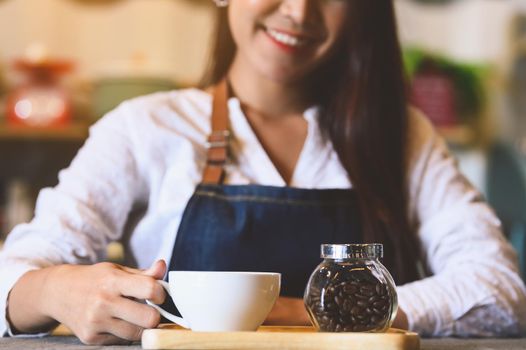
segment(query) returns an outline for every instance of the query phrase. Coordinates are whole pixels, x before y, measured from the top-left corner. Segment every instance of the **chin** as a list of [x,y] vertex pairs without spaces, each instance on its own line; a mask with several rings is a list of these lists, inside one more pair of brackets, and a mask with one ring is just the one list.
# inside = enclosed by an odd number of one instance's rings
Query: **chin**
[[300,71],[296,69],[292,69],[283,67],[267,67],[267,69],[262,70],[262,75],[273,82],[285,85],[294,84],[306,79],[309,73],[304,71]]

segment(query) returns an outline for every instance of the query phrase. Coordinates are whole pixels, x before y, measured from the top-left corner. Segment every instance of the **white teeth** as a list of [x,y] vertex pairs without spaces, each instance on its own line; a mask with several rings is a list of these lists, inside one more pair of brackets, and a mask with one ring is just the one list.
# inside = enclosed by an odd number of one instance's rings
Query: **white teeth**
[[297,47],[301,46],[305,44],[305,40],[304,39],[300,39],[296,37],[271,29],[267,29],[267,33],[273,38],[279,42],[290,46]]

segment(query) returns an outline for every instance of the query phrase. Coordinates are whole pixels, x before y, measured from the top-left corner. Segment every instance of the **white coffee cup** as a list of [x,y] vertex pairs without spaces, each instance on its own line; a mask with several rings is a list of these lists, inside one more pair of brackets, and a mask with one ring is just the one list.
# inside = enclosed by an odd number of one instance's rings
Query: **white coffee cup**
[[147,303],[158,310],[162,316],[183,327],[198,331],[222,332],[227,331],[255,331],[264,321],[279,295],[281,278],[280,273],[260,272],[226,272],[204,271],[169,271],[169,282],[157,281],[166,289],[183,318],[171,314],[147,299]]

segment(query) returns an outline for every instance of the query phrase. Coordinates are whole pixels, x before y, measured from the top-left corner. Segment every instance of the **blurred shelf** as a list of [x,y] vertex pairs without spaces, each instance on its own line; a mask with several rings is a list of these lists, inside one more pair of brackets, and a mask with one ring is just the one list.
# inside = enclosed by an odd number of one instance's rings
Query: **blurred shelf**
[[453,145],[460,146],[468,146],[473,144],[476,139],[476,135],[472,127],[465,125],[456,125],[452,126],[443,127],[445,126],[436,127],[437,131],[445,138],[447,142]]
[[81,141],[87,138],[88,135],[89,125],[85,123],[76,122],[71,124],[59,127],[48,127],[44,128],[21,126],[15,126],[4,124],[0,124],[0,140],[39,140],[46,141],[44,140],[57,141]]
[[28,183],[37,188],[56,185],[58,172],[68,166],[75,155],[88,137],[89,124],[77,122],[62,127],[42,128],[9,125],[4,123],[0,123],[0,164],[4,165],[0,169],[0,182],[8,182],[14,179],[19,179]]

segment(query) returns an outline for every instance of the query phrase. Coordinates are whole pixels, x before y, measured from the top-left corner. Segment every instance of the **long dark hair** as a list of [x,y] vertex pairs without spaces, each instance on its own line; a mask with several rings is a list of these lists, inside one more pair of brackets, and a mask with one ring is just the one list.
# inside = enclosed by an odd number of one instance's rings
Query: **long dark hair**
[[[338,49],[325,64],[314,73],[313,79],[317,79],[317,86],[322,86],[316,92],[318,100],[314,102],[320,106],[320,127],[323,134],[330,139],[358,195],[364,230],[364,242],[383,242],[385,254],[384,263],[389,266],[397,284],[407,283],[418,278],[416,265],[419,258],[419,245],[408,218],[407,153],[408,123],[407,92],[392,0],[353,0],[349,12],[350,19]],[[225,77],[234,58],[236,47],[229,28],[226,9],[219,9],[216,39],[208,69],[202,82],[204,86],[215,84]]]

